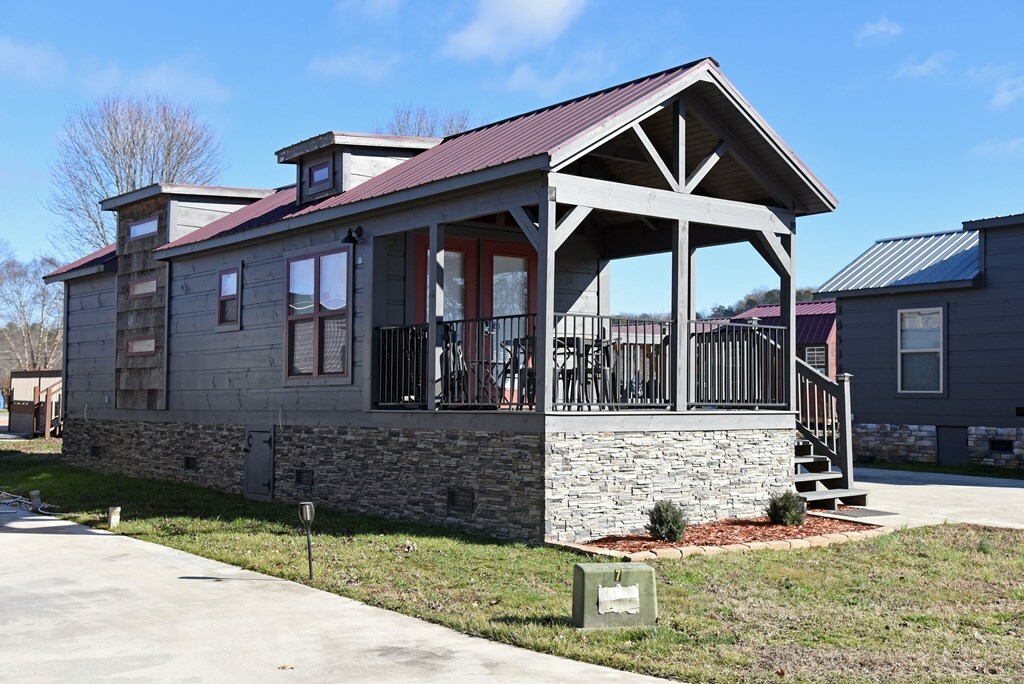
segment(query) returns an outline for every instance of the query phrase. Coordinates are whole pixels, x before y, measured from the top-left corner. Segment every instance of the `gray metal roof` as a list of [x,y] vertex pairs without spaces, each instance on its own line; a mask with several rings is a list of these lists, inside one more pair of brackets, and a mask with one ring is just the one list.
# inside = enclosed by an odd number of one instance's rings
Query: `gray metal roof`
[[961,230],[957,231],[880,240],[820,287],[818,293],[832,293],[931,284],[970,281],[979,274],[979,236],[976,230]]

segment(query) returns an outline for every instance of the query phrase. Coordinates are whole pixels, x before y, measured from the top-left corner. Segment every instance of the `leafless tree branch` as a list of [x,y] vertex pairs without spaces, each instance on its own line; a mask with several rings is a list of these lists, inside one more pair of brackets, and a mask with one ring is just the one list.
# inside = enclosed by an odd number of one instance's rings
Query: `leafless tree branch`
[[111,96],[102,99],[92,106],[76,112],[69,117],[57,139],[58,157],[51,170],[52,188],[46,206],[62,219],[53,237],[54,246],[67,258],[76,258],[111,243],[115,238],[114,217],[99,209],[99,200],[157,183],[208,184],[214,182],[224,170],[219,142],[208,124],[200,119],[192,107],[154,96],[138,98]]
[[374,131],[379,134],[426,137],[444,137],[465,131],[470,128],[471,116],[469,110],[465,108],[442,111],[422,106],[404,105],[395,108],[386,122],[377,126]]

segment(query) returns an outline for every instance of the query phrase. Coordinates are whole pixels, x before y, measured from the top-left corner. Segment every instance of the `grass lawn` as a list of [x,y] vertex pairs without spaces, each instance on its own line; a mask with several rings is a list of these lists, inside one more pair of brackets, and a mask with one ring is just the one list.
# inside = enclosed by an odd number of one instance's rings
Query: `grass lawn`
[[89,473],[37,456],[0,458],[0,484],[17,493],[40,488],[44,501],[60,505],[70,519],[97,526],[108,505],[122,506],[121,533],[295,581],[502,642],[623,669],[691,681],[952,681],[984,675],[1000,679],[1024,678],[1024,532],[953,525],[903,531],[863,542],[796,552],[757,552],[656,562],[661,625],[655,629],[581,632],[570,627],[572,567],[581,557],[560,550],[501,543],[444,530],[319,510],[314,525],[317,580],[306,580],[305,544],[294,505],[249,503],[240,497],[189,486]]
[[902,462],[874,461],[870,463],[857,463],[856,467],[872,468],[919,472],[930,472],[983,477],[990,477],[1012,479],[1024,479],[1024,470],[1020,469],[978,465],[969,465],[957,466],[910,462],[906,463]]

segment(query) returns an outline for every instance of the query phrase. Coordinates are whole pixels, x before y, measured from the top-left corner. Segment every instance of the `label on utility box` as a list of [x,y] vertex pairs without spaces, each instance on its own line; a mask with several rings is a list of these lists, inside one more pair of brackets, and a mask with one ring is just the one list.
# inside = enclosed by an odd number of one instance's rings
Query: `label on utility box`
[[640,591],[639,584],[626,586],[618,585],[611,587],[598,586],[598,614],[617,613],[640,614]]

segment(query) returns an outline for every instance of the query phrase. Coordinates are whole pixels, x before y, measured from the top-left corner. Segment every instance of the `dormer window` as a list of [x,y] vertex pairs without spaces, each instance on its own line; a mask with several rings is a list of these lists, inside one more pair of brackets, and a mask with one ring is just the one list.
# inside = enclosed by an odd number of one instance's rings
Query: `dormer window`
[[153,216],[143,220],[131,223],[129,225],[128,231],[130,240],[157,234],[158,224],[157,216]]
[[330,162],[324,162],[319,164],[314,165],[309,168],[309,185],[311,188],[319,185],[326,185],[330,178]]

